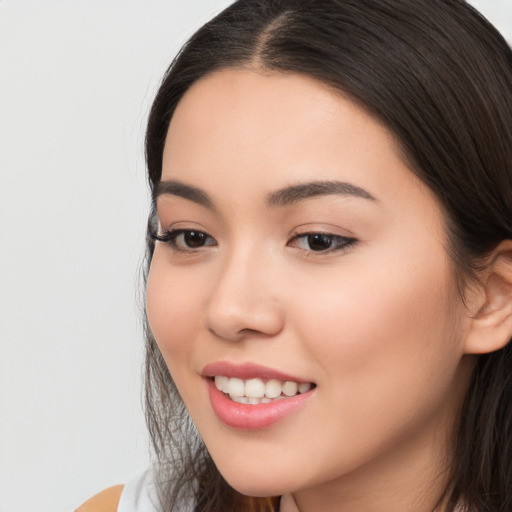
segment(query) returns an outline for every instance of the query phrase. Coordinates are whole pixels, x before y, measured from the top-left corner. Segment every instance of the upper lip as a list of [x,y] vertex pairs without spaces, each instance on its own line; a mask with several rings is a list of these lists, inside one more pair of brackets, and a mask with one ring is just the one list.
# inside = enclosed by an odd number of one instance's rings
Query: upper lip
[[283,381],[291,381],[300,383],[305,382],[312,382],[312,381],[290,375],[280,371],[253,363],[248,362],[244,363],[234,363],[227,361],[218,361],[206,365],[200,374],[204,377],[224,376],[232,378],[239,378],[245,380],[253,378],[268,379],[275,379]]

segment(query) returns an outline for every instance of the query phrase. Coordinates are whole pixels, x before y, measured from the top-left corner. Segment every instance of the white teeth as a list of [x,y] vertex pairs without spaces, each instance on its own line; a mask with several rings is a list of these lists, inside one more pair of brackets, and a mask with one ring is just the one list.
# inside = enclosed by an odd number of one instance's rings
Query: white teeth
[[298,384],[298,392],[302,394],[310,390],[312,386],[310,385],[312,384],[304,382]]
[[280,396],[282,391],[282,385],[280,381],[275,379],[271,379],[266,383],[265,388],[265,396],[268,398],[276,398]]
[[248,404],[250,399],[244,396],[234,396],[230,398],[236,402],[244,404]]
[[283,394],[287,396],[293,396],[297,393],[298,389],[298,385],[296,382],[288,381],[283,384],[282,389]]
[[240,403],[256,405],[262,403],[269,403],[274,400],[285,399],[308,391],[312,388],[312,384],[303,382],[301,383],[290,381],[283,382],[277,379],[271,379],[266,382],[258,378],[249,379],[245,381],[238,378],[231,378],[224,376],[215,376],[214,380],[216,388],[226,394],[228,394],[233,401]]
[[261,379],[255,378],[254,379],[250,379],[245,382],[245,396],[253,398],[262,398],[265,394],[265,384]]
[[236,378],[230,378],[229,381],[227,388],[227,392],[230,396],[231,398],[236,397],[240,397],[244,396],[245,392],[245,385],[243,380]]
[[222,391],[226,393],[228,392],[228,390],[229,378],[224,376],[216,376],[215,379],[215,384],[218,390]]

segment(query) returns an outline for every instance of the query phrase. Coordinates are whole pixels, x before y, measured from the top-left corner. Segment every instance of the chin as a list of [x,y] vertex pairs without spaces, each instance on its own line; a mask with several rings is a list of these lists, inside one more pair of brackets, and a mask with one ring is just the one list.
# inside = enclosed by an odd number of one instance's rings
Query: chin
[[242,470],[237,472],[223,472],[220,467],[219,469],[226,482],[242,495],[261,498],[265,497],[278,496],[290,492],[288,482],[283,481],[271,471],[267,472],[263,475],[260,473],[256,474]]

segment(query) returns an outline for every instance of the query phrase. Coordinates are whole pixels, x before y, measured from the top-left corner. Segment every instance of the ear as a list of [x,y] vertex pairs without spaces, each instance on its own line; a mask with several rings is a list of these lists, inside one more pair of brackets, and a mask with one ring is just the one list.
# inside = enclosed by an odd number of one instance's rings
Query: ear
[[480,354],[489,353],[503,348],[512,339],[512,240],[505,240],[494,250],[487,260],[488,265],[482,273],[482,282],[478,285],[481,299],[480,304],[473,313],[470,327],[465,342],[465,354]]

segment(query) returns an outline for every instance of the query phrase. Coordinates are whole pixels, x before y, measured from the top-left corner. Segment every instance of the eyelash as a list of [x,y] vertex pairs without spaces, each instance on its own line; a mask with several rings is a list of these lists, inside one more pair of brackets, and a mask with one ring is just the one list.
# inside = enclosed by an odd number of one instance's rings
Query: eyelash
[[[160,234],[154,234],[150,235],[153,240],[162,242],[169,245],[174,251],[179,252],[190,253],[202,248],[212,246],[216,246],[217,244],[213,238],[206,233],[199,230],[187,229],[175,229],[173,230],[167,230]],[[212,244],[202,245],[196,248],[188,246],[185,248],[180,247],[177,242],[177,238],[181,236],[187,234],[195,234],[215,242]]]
[[[289,245],[293,242],[301,240],[306,240],[310,248],[297,247],[309,255],[318,255],[318,256],[347,250],[357,243],[357,239],[324,232],[308,232],[295,234],[288,244]],[[312,238],[314,237],[326,240],[331,244],[327,249],[317,251],[311,248]]]
[[[305,253],[319,256],[336,252],[347,250],[357,243],[358,239],[322,232],[309,232],[305,233],[296,233],[287,244],[296,247]],[[173,230],[167,230],[160,234],[154,234],[150,235],[152,239],[169,245],[173,251],[184,253],[193,253],[205,247],[217,246],[217,242],[210,236],[206,233],[198,230],[186,229],[175,229]],[[317,241],[322,239],[332,246],[318,251],[311,248],[304,248],[292,244],[302,239],[306,240],[311,247],[312,237],[317,237]],[[191,235],[199,235],[205,243],[193,248],[183,240],[182,247],[178,244],[177,240],[180,236]],[[209,240],[214,243],[206,243]]]

